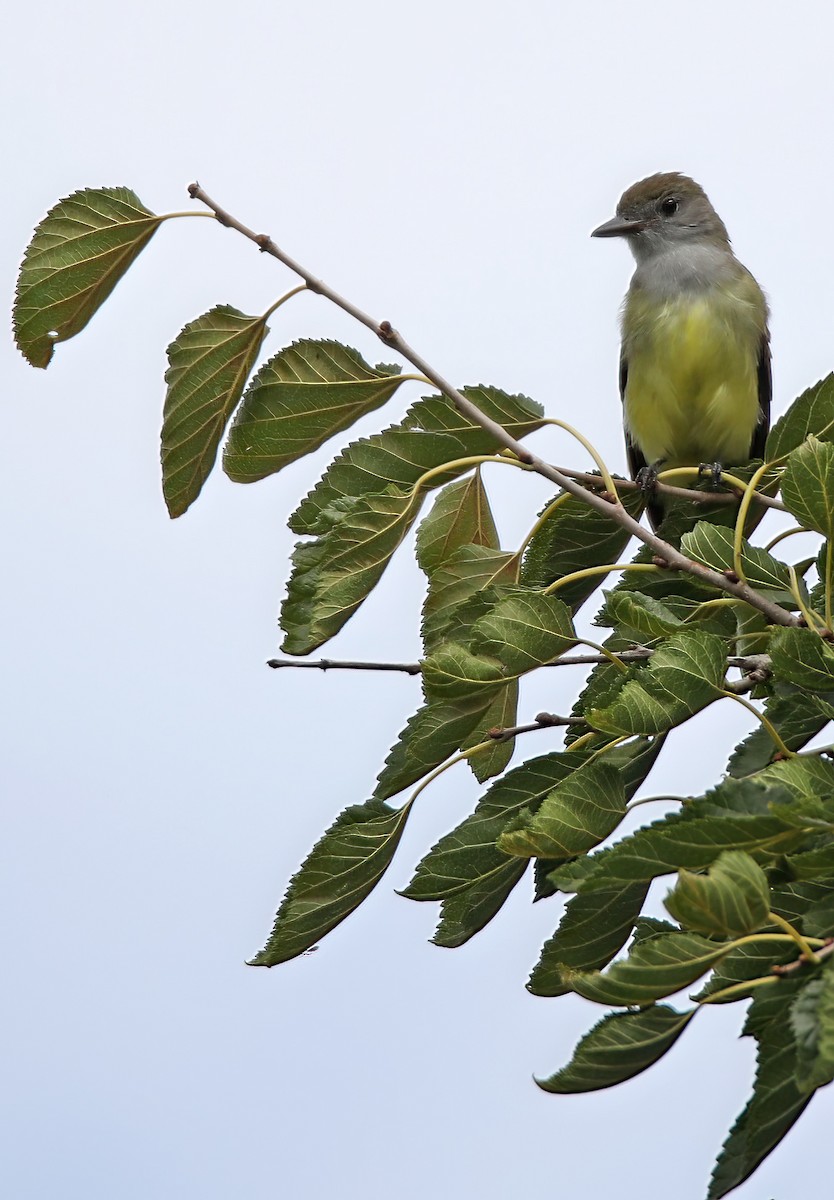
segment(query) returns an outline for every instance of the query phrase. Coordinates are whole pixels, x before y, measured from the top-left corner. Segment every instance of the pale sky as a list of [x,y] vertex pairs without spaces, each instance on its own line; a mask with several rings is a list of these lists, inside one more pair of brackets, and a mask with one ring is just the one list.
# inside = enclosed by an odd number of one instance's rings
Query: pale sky
[[[545,1194],[702,1200],[715,1154],[749,1092],[754,1043],[738,1040],[742,1005],[704,1013],[658,1067],[622,1087],[583,1097],[545,1096],[530,1079],[557,1069],[604,1010],[579,999],[533,999],[523,985],[562,908],[558,899],[532,907],[526,881],[484,933],[453,954],[429,945],[438,909],[395,896],[428,846],[470,810],[481,791],[462,765],[422,796],[392,869],[370,900],[311,955],[268,972],[243,965],[262,944],[289,876],[342,807],[365,800],[391,743],[418,702],[418,681],[407,676],[268,671],[292,540],[285,519],[345,439],[255,486],[233,485],[217,471],[188,515],[171,523],[163,506],[157,458],[166,346],[185,323],[219,302],[259,313],[293,283],[284,268],[210,221],[167,224],[85,332],[59,348],[48,372],[30,369],[7,338],[1,348],[5,431],[0,472],[9,574],[1,595],[7,697],[2,884],[5,1054],[0,1140],[0,1193],[16,1200],[197,1200],[498,1198]],[[705,1],[697,6],[545,3],[239,3],[47,4],[8,10],[4,26],[2,275],[8,300],[30,230],[58,198],[84,186],[129,186],[156,212],[185,208],[191,179],[367,310],[389,320],[449,379],[525,392],[590,435],[613,468],[624,470],[617,391],[617,308],[632,267],[624,246],[588,239],[628,184],[656,170],[683,170],[703,184],[771,300],[776,412],[833,366],[834,258],[828,217],[833,190],[831,56],[834,16],[825,5]],[[324,653],[331,657],[415,658],[422,583],[407,545],[375,594]],[[726,705],[674,736],[645,791],[695,794],[716,780],[749,719]],[[787,1200],[811,1178],[832,1122],[831,1094],[822,1094],[737,1198]],[[375,363],[391,353],[322,299],[305,295],[275,315],[267,355],[300,336],[340,338]],[[505,545],[517,545],[551,488],[497,470],[487,479]],[[519,719],[569,708],[581,677],[544,671],[524,689]],[[535,440],[552,461],[584,468],[584,455],[551,431]],[[412,385],[351,435],[395,421],[418,393]],[[559,746],[555,730],[520,741],[515,762]]]

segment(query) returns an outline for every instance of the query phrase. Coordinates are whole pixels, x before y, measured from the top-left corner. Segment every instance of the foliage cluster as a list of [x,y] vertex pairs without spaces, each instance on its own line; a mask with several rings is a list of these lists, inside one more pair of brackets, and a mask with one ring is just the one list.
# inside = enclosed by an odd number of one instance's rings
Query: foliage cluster
[[[632,537],[623,515],[640,516],[641,494],[601,469],[610,513],[564,490],[547,505],[518,549],[501,548],[482,475],[484,463],[533,470],[436,388],[413,404],[402,421],[344,447],[288,520],[299,537],[281,617],[287,655],[308,655],[336,635],[374,587],[417,521],[416,554],[427,584],[422,620],[422,704],[401,732],[369,798],[342,811],[292,879],[256,965],[273,966],[303,953],[354,911],[385,874],[419,791],[450,764],[464,760],[487,789],[471,814],[424,854],[404,895],[441,905],[436,944],[459,947],[485,927],[530,869],[537,901],[562,896],[561,916],[526,984],[535,996],[579,995],[609,1010],[579,1043],[569,1064],[538,1083],[547,1092],[581,1092],[619,1084],[659,1061],[703,1009],[713,1004],[748,1003],[744,1033],[757,1042],[758,1062],[751,1096],[719,1155],[708,1197],[718,1200],[751,1174],[834,1072],[834,750],[818,738],[834,718],[834,624],[832,620],[834,513],[834,375],[803,392],[769,434],[765,462],[729,478],[744,492],[741,504],[669,503],[665,523],[605,594],[595,622],[605,631],[601,646],[578,635],[574,615],[609,576]],[[260,316],[219,305],[187,324],[169,347],[162,440],[163,494],[172,517],[194,503],[225,439],[222,468],[240,483],[264,478],[318,447],[388,401],[411,375],[331,341],[306,340],[284,347],[255,370],[273,312],[297,287]],[[23,260],[15,309],[16,342],[32,365],[47,367],[57,343],[80,332],[164,220],[125,188],[86,190],[61,201],[40,224]],[[757,727],[730,753],[725,775],[704,795],[666,797],[674,809],[617,841],[614,836],[674,730],[710,705],[746,704]],[[519,681],[532,672],[588,654],[596,660],[569,716],[542,714],[528,726],[517,726]],[[479,385],[459,393],[516,439],[528,436],[549,422],[538,403]],[[773,552],[789,532],[760,547],[747,539],[766,505],[765,492],[819,543],[816,556],[796,563]],[[515,741],[526,728],[564,724],[564,748],[507,769]],[[651,883],[668,875],[667,921],[641,915]],[[671,570],[663,547],[683,552],[688,568]],[[668,1002],[698,985],[684,1003]]]

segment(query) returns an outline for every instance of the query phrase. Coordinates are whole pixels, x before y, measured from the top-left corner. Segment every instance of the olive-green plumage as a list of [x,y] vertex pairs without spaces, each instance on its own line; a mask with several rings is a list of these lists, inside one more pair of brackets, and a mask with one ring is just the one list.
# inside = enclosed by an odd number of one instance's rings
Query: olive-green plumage
[[[629,461],[634,475],[647,466],[662,469],[708,463],[741,464],[762,454],[769,423],[771,384],[767,303],[759,285],[733,253],[725,227],[700,185],[679,173],[657,174],[628,188],[618,204],[616,217],[594,231],[594,236],[624,236],[628,240],[637,264],[622,310],[621,393]],[[656,500],[648,508],[655,526],[663,513]]]

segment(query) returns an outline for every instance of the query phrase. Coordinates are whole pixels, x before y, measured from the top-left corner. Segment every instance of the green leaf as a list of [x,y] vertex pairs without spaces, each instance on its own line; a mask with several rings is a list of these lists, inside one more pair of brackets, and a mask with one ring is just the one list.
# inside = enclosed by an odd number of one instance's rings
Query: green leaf
[[416,550],[418,565],[430,577],[463,546],[473,544],[493,550],[500,550],[497,531],[479,469],[462,480],[448,485],[440,492],[430,512],[420,525],[417,536]]
[[374,888],[391,862],[405,826],[410,806],[395,810],[378,800],[372,799],[361,805],[352,806],[343,811],[317,844],[291,881],[276,916],[272,932],[266,945],[249,964],[270,967],[294,958],[309,948],[356,909]]
[[[682,868],[701,870],[707,867],[725,850],[738,850],[770,856],[789,852],[804,840],[805,834],[774,816],[766,815],[768,801],[789,795],[782,786],[764,786],[752,780],[728,780],[704,799],[688,803],[684,811],[672,814],[643,828],[590,858],[578,888],[583,892],[608,889],[674,872]],[[730,811],[724,816],[717,802],[729,794],[739,804],[764,805],[764,811]],[[552,877],[558,888],[571,881],[559,867]]]
[[555,859],[571,858],[585,853],[606,838],[619,824],[626,812],[626,796],[620,772],[603,761],[597,761],[582,766],[561,782],[545,797],[538,811],[521,826],[505,832],[498,838],[498,847],[505,852],[522,857],[541,857]]
[[[733,948],[716,967],[702,989],[692,998],[700,1001],[730,987],[737,988],[741,984],[768,976],[772,982],[760,986],[774,987],[781,986],[782,981],[772,974],[773,965],[789,962],[796,958],[796,943],[781,946],[763,939]],[[745,992],[740,989],[731,995],[711,1002],[716,1004],[733,1003],[749,995],[757,994],[757,988]],[[776,932],[774,927],[767,932]]]
[[314,542],[299,543],[293,555],[293,572],[281,613],[281,625],[286,635],[282,648],[286,653],[301,655],[310,653],[338,632],[375,586],[393,554],[409,531],[419,509],[419,498],[411,494],[392,491],[344,501],[333,514],[334,524]]
[[414,783],[443,762],[457,750],[475,726],[489,701],[489,695],[468,704],[429,703],[421,707],[409,720],[389,753],[378,779],[375,795],[382,799],[387,799]]
[[781,487],[782,500],[792,514],[802,526],[820,532],[830,541],[834,536],[834,446],[812,436],[790,454],[782,476]]
[[461,946],[482,929],[496,914],[527,870],[527,863],[522,860],[509,858],[491,873],[478,879],[472,886],[443,900],[441,906],[441,917],[432,940],[433,944],[446,948],[455,948]]
[[127,188],[81,190],[60,201],[37,226],[21,264],[13,312],[14,335],[17,346],[31,365],[46,368],[50,363],[56,344],[81,332],[165,219],[148,211],[134,193]]
[[774,763],[760,772],[760,779],[766,783],[783,784],[791,795],[782,799],[776,797],[769,805],[769,811],[780,815],[784,820],[794,823],[807,817],[814,818],[821,817],[826,820],[834,820],[834,763],[817,755],[806,755]]
[[770,891],[765,873],[748,854],[737,851],[726,851],[719,855],[706,874],[694,874],[685,870],[679,871],[677,884],[665,899],[665,906],[674,918],[691,931],[707,935],[734,938],[759,930],[766,924],[770,909]]
[[169,367],[165,377],[167,385],[161,438],[163,490],[169,513],[173,518],[183,514],[197,497],[214,464],[220,439],[251,372],[268,329],[264,317],[250,317],[229,306],[218,306],[186,325],[167,351]]
[[[799,689],[777,682],[773,694],[767,697],[764,703],[764,714],[774,726],[788,749],[796,751],[803,747],[824,728],[829,719],[821,714],[813,696],[809,696]],[[772,738],[760,723],[735,749],[728,763],[729,775],[740,778],[754,774],[770,763],[777,751]],[[829,698],[834,703],[834,691]]]
[[[526,869],[525,860],[503,854],[496,846],[498,836],[524,810],[534,811],[561,780],[565,779],[586,760],[586,754],[580,753],[551,753],[526,762],[495,782],[487,791],[472,814],[450,833],[444,836],[420,862],[413,878],[402,894],[416,900],[439,900],[443,902],[442,918],[434,939],[439,946],[460,945],[480,929],[498,910]],[[627,796],[633,794],[645,779],[661,748],[662,738],[652,743],[638,741],[614,748],[607,753],[605,761],[621,770]]]
[[551,1093],[566,1094],[593,1091],[613,1086],[634,1077],[654,1064],[670,1049],[687,1025],[695,1010],[679,1013],[665,1005],[656,1005],[638,1012],[608,1014],[579,1042],[570,1063],[548,1079],[535,1081],[544,1090]]
[[525,810],[535,810],[550,793],[586,761],[582,753],[552,753],[529,760],[493,783],[479,802],[475,810],[453,831],[442,838],[420,862],[412,879],[402,894],[414,900],[442,900],[472,887],[515,860],[496,847],[498,837],[512,820]]
[[569,608],[560,600],[534,591],[507,587],[495,590],[498,598],[492,609],[477,621],[472,630],[471,646],[475,652],[494,656],[500,660],[509,674],[519,676],[557,658],[576,644],[576,636]]
[[816,633],[810,629],[780,628],[772,635],[770,647],[773,669],[778,678],[805,690],[824,693],[834,691],[834,649]]
[[438,567],[429,579],[429,588],[423,609],[422,636],[427,656],[447,638],[467,641],[471,627],[486,610],[487,604],[482,600],[471,603],[475,594],[493,586],[515,584],[517,580],[517,555],[476,545],[467,545],[459,548],[446,563]]
[[800,881],[831,880],[834,887],[834,848],[830,839],[825,839],[822,844],[812,849],[788,855],[785,865],[794,879]]
[[[224,452],[223,463],[226,474],[236,482],[247,483],[262,479],[321,446],[328,439],[387,402],[402,382],[399,371],[388,368],[383,372],[369,366],[357,351],[332,340],[301,340],[285,348],[265,363],[249,386],[234,420]],[[378,480],[371,490],[381,491],[385,485]]]
[[[786,1134],[801,1114],[810,1099],[810,1094],[802,1093],[797,1084],[795,1071],[797,1059],[794,1040],[785,1014],[781,1020],[768,1020],[758,1039],[757,1070],[752,1097],[733,1127],[716,1164],[708,1194],[708,1200],[719,1200],[747,1179]],[[770,991],[769,1002],[784,1012],[786,1008],[784,994],[774,997],[775,989],[764,989]],[[751,1005],[751,1015],[759,1003],[758,994]]]
[[[702,521],[681,538],[681,550],[691,558],[721,573],[734,572],[734,530]],[[743,540],[741,560],[745,576],[752,588],[766,593],[773,598],[786,601],[795,607],[790,589],[790,578],[788,566],[763,549]]]
[[[517,722],[519,684],[514,680],[502,688],[485,711],[475,728],[461,743],[460,750],[466,750],[487,740],[492,730],[513,727]],[[504,741],[495,740],[491,747],[474,755],[466,761],[479,783],[483,783],[504,771],[513,755],[515,747],[515,738]]]
[[809,1093],[834,1080],[834,963],[829,959],[814,978],[809,980],[793,1001],[790,1011],[790,1021],[796,1043],[797,1053],[796,1077],[800,1092]]
[[802,917],[802,924],[803,930],[808,936],[824,938],[834,936],[834,892],[829,885],[824,888],[825,894],[815,903],[809,904]]
[[651,937],[633,944],[626,959],[616,962],[604,972],[565,970],[563,979],[573,991],[594,1002],[624,1006],[643,1006],[670,995],[691,984],[703,975],[727,953],[728,946],[692,933],[675,932]]
[[607,965],[626,942],[647,895],[649,885],[643,882],[609,890],[574,896],[567,904],[558,929],[543,946],[540,958],[531,974],[527,987],[533,995],[553,997],[569,993],[570,987],[565,982],[565,969],[598,970]]
[[680,630],[683,622],[663,601],[635,592],[613,590],[605,594],[605,605],[595,619],[596,624],[617,627],[619,634],[626,639],[642,643],[670,635]]
[[[383,490],[389,484],[408,489],[428,470],[458,458],[496,452],[500,449],[489,433],[460,415],[446,398],[438,395],[421,399],[410,408],[403,422],[375,436],[352,443],[331,463],[321,480],[302,502],[290,520],[290,527],[298,534],[318,532],[321,514],[338,498]],[[462,392],[486,414],[499,422],[516,437],[523,437],[543,425],[542,408],[524,396],[510,396],[495,388],[463,388]],[[469,468],[461,468],[434,476],[429,486],[436,487],[448,483],[454,476]]]
[[810,435],[829,440],[834,436],[834,374],[830,374],[801,394],[793,403],[786,414],[771,428],[767,441],[765,457],[769,461],[786,455],[797,447]]
[[631,671],[618,696],[604,707],[591,709],[586,715],[590,724],[601,731],[617,735],[649,734],[661,732],[681,723],[716,699],[723,684],[726,667],[726,653],[722,639],[715,634],[682,632],[672,636],[658,647],[647,665],[636,672]]
[[[429,588],[423,611],[423,637],[427,655],[438,647],[445,637],[454,637],[466,643],[475,620],[487,610],[486,598],[472,601],[474,593],[498,581],[516,583],[518,557],[502,553],[485,489],[478,469],[471,475],[442,489],[429,515],[421,524],[417,536],[417,561],[429,578]],[[484,742],[492,729],[515,726],[517,720],[518,684],[512,681],[497,692],[475,727],[460,746],[463,751]],[[514,740],[496,741],[489,750],[481,751],[468,759],[468,765],[480,783],[504,771],[514,753]],[[484,572],[482,565],[484,561],[490,564]]]
[[825,937],[834,931],[834,892],[827,884],[814,881],[803,882],[791,881],[784,883],[775,884],[772,888],[772,911],[782,916],[800,929],[806,936]]
[[[534,534],[525,550],[520,581],[527,587],[544,588],[565,576],[592,566],[616,562],[629,541],[629,535],[615,522],[577,498],[561,493],[544,507],[540,516],[552,508],[552,513]],[[604,575],[573,581],[558,591],[559,597],[575,611],[604,582]],[[624,491],[621,498],[624,507],[632,516],[638,516],[643,506],[643,498],[639,491]]]
[[468,648],[456,642],[444,642],[423,662],[423,673],[427,696],[432,700],[456,700],[483,695],[493,696],[503,685],[556,658],[577,643],[569,610],[562,602],[537,592],[528,592],[518,588],[506,587],[495,590],[495,599],[490,609],[472,627]]

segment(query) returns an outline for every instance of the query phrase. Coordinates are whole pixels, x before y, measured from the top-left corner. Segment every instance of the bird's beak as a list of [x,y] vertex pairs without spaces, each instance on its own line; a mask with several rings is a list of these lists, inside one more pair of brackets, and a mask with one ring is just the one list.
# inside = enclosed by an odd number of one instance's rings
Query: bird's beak
[[630,219],[620,216],[616,216],[592,231],[591,237],[608,237],[629,236],[642,232],[646,227],[646,222]]

